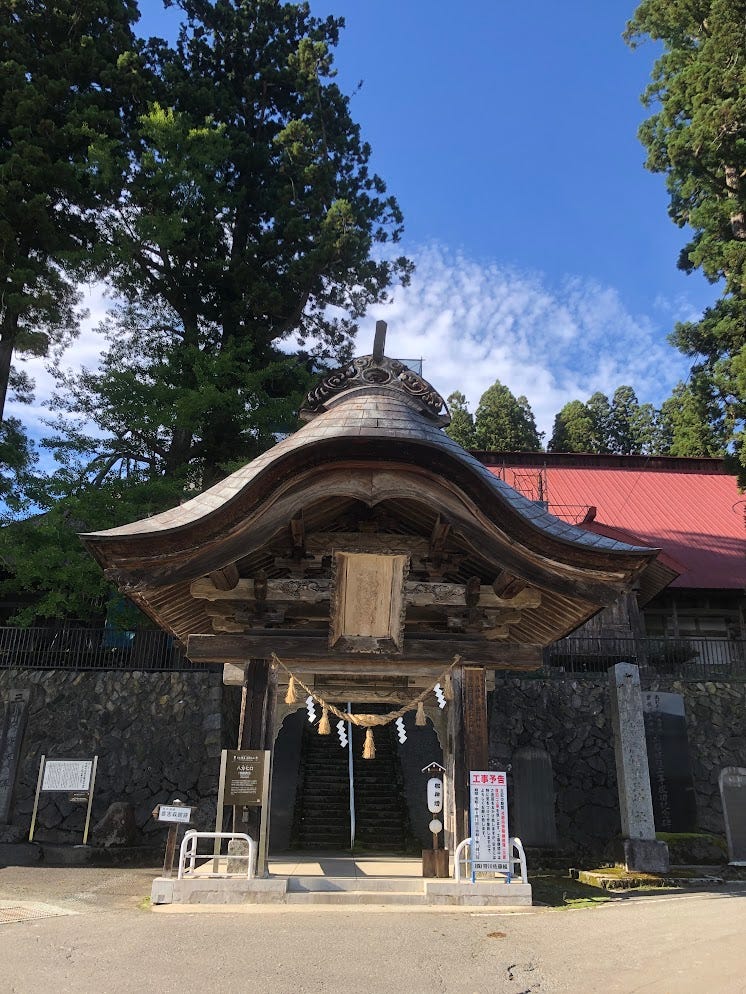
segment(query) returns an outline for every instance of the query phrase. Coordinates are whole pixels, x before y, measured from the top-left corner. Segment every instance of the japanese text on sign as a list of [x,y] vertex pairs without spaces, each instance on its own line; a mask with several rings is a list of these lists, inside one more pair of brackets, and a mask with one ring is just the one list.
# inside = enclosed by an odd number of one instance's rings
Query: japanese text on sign
[[479,771],[471,771],[470,776],[470,810],[472,866],[473,872],[482,871],[493,871],[509,873],[511,870],[507,804],[507,780],[505,772]]
[[93,763],[91,760],[47,760],[44,765],[43,779],[41,786],[41,792],[84,792],[89,790]]
[[224,803],[228,805],[261,806],[262,799],[265,755],[265,751],[228,751],[227,756],[225,779],[225,794]]
[[159,805],[158,821],[172,823],[189,823],[192,809],[190,806],[168,805]]

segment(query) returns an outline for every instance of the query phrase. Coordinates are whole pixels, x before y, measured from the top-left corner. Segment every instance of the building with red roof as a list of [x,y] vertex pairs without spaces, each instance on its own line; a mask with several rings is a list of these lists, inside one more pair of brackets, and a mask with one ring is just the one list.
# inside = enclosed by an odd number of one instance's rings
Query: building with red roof
[[736,480],[720,459],[603,455],[567,453],[483,453],[477,455],[492,473],[532,500],[542,502],[553,515],[596,533],[626,542],[660,549],[659,561],[677,574],[663,590],[641,598],[643,634],[726,639],[746,639],[746,494],[740,492]]

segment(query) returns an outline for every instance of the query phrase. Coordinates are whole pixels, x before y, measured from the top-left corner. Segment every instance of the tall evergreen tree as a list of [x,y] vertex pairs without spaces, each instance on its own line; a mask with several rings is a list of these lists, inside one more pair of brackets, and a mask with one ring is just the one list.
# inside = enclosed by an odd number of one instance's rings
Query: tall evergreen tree
[[725,454],[727,436],[721,411],[706,382],[694,379],[690,384],[678,383],[669,398],[662,404],[660,414],[660,428],[665,449],[670,455],[688,457],[706,456],[720,457]]
[[93,418],[106,433],[104,440],[88,439],[117,473],[119,459],[140,458],[152,474],[189,475],[197,486],[209,485],[271,444],[274,428],[285,428],[307,382],[309,359],[297,357],[291,343],[313,340],[316,358],[345,359],[357,320],[371,302],[383,300],[391,281],[409,277],[408,260],[379,259],[373,246],[400,238],[402,218],[397,203],[369,167],[370,149],[350,115],[348,99],[334,82],[333,55],[343,21],[311,16],[308,4],[261,0],[176,0],[185,18],[175,47],[153,40],[143,50],[152,79],[153,102],[134,127],[125,197],[107,212],[102,224],[114,264],[112,280],[125,305],[111,318],[111,350],[99,374],[70,383],[71,412]]
[[579,400],[573,400],[564,405],[560,411],[555,417],[552,436],[548,444],[548,452],[591,452],[595,451],[594,421],[587,405]]
[[525,396],[516,398],[507,386],[496,380],[494,384],[485,391],[481,398],[475,416],[475,441],[478,448],[486,450],[505,451],[541,451],[541,437],[538,431],[532,411]]
[[665,174],[670,196],[669,213],[676,224],[694,233],[679,255],[679,267],[689,273],[699,268],[710,281],[722,285],[722,296],[698,321],[679,324],[671,337],[679,349],[694,360],[694,375],[705,378],[719,407],[720,417],[740,452],[742,465],[746,466],[743,435],[746,412],[746,168],[746,2],[742,0],[642,0],[627,28],[627,40],[634,46],[647,37],[661,44],[663,51],[653,67],[652,80],[642,99],[653,112],[640,129],[640,137],[647,150],[647,169]]
[[447,403],[451,417],[451,423],[445,430],[446,434],[465,448],[475,448],[475,440],[474,417],[468,409],[468,403],[464,394],[459,391],[455,391],[447,397]]
[[[98,371],[68,376],[59,397],[57,435],[46,442],[61,462],[60,471],[34,494],[39,505],[49,510],[44,527],[0,531],[0,559],[14,575],[15,588],[34,592],[36,616],[58,616],[94,601],[102,579],[93,573],[73,533],[151,514],[208,485],[275,442],[277,432],[294,428],[294,413],[318,363],[347,358],[357,321],[371,302],[383,300],[392,281],[407,280],[411,267],[407,259],[379,259],[375,246],[399,239],[402,219],[397,203],[368,165],[371,153],[350,113],[349,102],[334,81],[332,58],[343,21],[312,17],[308,4],[261,0],[178,0],[184,24],[174,47],[156,39],[142,44],[132,70],[140,112],[136,119],[121,114],[128,136],[123,194],[102,205],[96,218],[118,304],[108,320],[109,348]],[[95,151],[99,176],[119,175],[121,146],[100,141]],[[86,578],[76,593],[75,572]]]
[[588,399],[587,406],[592,424],[592,447],[590,451],[598,453],[607,453],[611,451],[611,422],[612,414],[611,407],[608,397],[601,392],[597,391]]
[[132,25],[138,16],[135,0],[57,0],[53,5],[39,0],[6,0],[0,22],[0,285],[0,417],[2,421],[14,356],[45,355],[52,345],[62,343],[76,330],[78,295],[71,277],[91,272],[97,259],[97,218],[103,205],[115,197],[124,163],[124,135],[135,62]]

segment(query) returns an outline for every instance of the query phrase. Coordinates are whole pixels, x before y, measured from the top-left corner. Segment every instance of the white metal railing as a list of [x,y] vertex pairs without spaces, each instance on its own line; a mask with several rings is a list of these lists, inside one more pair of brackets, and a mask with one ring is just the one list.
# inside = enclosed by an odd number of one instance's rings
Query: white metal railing
[[[512,836],[509,841],[511,854],[509,859],[513,872],[507,876],[509,884],[511,876],[516,876],[515,871],[516,864],[520,865],[520,878],[523,883],[528,883],[526,860],[524,848],[520,839]],[[462,866],[467,867],[471,862],[471,837],[463,840],[456,848],[454,855],[454,874],[456,882],[463,882]]]
[[[244,833],[230,833],[198,832],[194,830],[188,830],[185,834],[180,847],[178,879],[182,879],[187,875],[195,875],[197,858],[213,862],[213,872],[207,875],[213,877],[230,877],[239,875],[226,872],[219,872],[218,863],[220,856],[214,850],[209,853],[198,853],[199,839],[208,839],[213,841],[225,839],[234,840],[242,840],[248,844],[248,854],[235,854],[229,853],[227,858],[231,860],[247,860],[247,879],[253,878],[256,859],[256,844],[250,836]],[[188,869],[185,865],[189,862]]]

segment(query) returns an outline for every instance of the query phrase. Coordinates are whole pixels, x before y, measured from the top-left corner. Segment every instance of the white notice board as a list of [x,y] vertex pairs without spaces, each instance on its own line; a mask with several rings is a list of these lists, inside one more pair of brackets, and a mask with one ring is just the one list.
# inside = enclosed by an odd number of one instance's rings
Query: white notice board
[[507,794],[507,780],[505,772],[481,771],[471,771],[470,776],[470,811],[472,872],[485,871],[510,873],[512,869],[508,825]]
[[93,760],[46,760],[43,770],[43,777],[41,787],[41,792],[87,792],[90,787],[93,764]]

